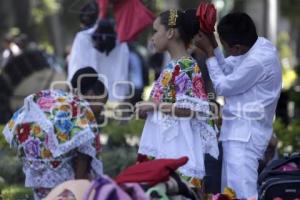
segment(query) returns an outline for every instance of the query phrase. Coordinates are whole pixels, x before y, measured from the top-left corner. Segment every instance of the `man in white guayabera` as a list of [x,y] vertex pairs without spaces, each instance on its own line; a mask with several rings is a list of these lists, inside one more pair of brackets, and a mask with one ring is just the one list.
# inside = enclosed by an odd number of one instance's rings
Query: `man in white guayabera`
[[225,103],[222,113],[223,118],[220,138],[223,148],[222,183],[222,191],[225,187],[229,187],[235,190],[238,198],[244,198],[257,197],[257,176],[258,162],[262,157],[272,134],[272,123],[280,94],[282,83],[280,61],[275,47],[267,39],[257,36],[256,28],[251,18],[246,13],[231,13],[222,18],[217,26],[217,30],[222,44],[226,52],[230,56],[225,59],[215,39],[214,34],[206,34],[200,31],[194,43],[207,54],[207,64],[210,76],[217,94],[225,97]]

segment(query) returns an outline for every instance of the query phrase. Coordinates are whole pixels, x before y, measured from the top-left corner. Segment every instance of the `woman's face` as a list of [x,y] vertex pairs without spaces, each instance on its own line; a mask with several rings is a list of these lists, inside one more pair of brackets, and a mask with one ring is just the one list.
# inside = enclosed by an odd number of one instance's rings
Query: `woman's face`
[[93,90],[90,90],[84,95],[88,96],[97,97],[99,98],[91,99],[85,99],[90,103],[90,107],[94,114],[96,118],[100,116],[98,115],[101,115],[104,110],[105,103],[107,102],[108,96],[106,95],[98,95],[93,92]]
[[161,23],[160,17],[157,17],[153,24],[153,26],[154,32],[152,36],[151,41],[153,44],[156,52],[160,53],[166,51],[167,49],[167,44],[168,40],[166,27],[163,25]]

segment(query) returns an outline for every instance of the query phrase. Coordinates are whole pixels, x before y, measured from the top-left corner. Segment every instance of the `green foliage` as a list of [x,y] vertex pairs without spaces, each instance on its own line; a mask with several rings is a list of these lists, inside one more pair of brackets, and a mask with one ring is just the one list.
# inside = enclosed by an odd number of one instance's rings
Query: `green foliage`
[[291,64],[292,62],[294,53],[293,52],[289,44],[290,40],[289,34],[286,32],[280,32],[278,36],[277,45],[280,54],[283,70],[283,85],[284,89],[289,89],[295,82],[297,78],[297,75]]
[[274,127],[274,131],[276,134],[278,138],[279,142],[278,147],[281,154],[287,153],[291,153],[296,151],[300,151],[300,119],[295,119],[290,122],[287,126],[284,125],[281,119],[277,119],[274,124],[273,127]]
[[[1,159],[0,166],[0,177],[4,179],[7,184],[10,184],[23,182],[24,178],[24,176],[22,170],[22,164],[20,160],[17,156],[15,150],[11,149],[9,145],[5,139],[2,133],[4,126],[5,125],[0,125],[0,161]],[[0,180],[0,184],[1,186],[1,182]]]
[[280,7],[282,15],[289,18],[293,23],[298,23],[300,22],[299,18],[300,2],[299,0],[281,0],[280,3]]
[[31,13],[35,23],[37,24],[41,24],[47,16],[54,14],[59,11],[60,7],[60,4],[58,0],[40,0],[38,1],[32,0],[33,4],[33,9],[32,7]]
[[127,167],[135,163],[137,155],[137,148],[133,147],[114,147],[112,148],[105,148],[101,154],[101,158],[103,162],[104,168],[104,173],[112,177],[116,177],[119,173]]
[[6,141],[2,133],[4,126],[5,125],[0,125],[0,148],[1,150],[5,149],[9,149],[9,145]]
[[0,163],[0,177],[3,177],[6,183],[8,184],[19,183],[23,183],[24,181],[24,175],[22,171],[22,163],[18,157],[17,157],[15,152],[8,150],[1,150],[0,154],[0,158],[1,162]]
[[107,144],[104,148],[103,152],[101,154],[101,159],[103,160],[104,168],[104,173],[110,175],[108,176],[114,177],[127,167],[135,163],[137,155],[137,147],[132,147],[127,144],[126,138],[131,137],[139,137],[143,129],[144,125],[144,120],[131,120],[127,122],[122,122],[113,120],[108,123],[108,125],[102,128],[102,133],[107,134],[109,138]]
[[2,190],[5,186],[5,182],[4,178],[0,176],[0,195]]
[[27,200],[33,199],[33,194],[31,189],[30,188],[26,188],[22,186],[18,185],[10,185],[12,186],[7,186],[2,189],[1,191],[1,195],[0,199],[7,200],[14,200],[18,199]]
[[102,131],[101,132],[108,135],[109,137],[108,147],[109,146],[126,146],[126,141],[125,137],[128,136],[140,136],[141,133],[143,129],[144,123],[144,121],[142,120],[131,120],[127,122],[122,122],[114,120],[113,120],[109,122],[107,126],[103,127]]

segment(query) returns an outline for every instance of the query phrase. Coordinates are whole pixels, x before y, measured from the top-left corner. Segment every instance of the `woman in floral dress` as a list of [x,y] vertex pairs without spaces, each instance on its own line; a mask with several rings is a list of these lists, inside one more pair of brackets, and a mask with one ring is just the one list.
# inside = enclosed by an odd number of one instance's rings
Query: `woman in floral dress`
[[10,145],[18,150],[18,156],[22,159],[25,176],[25,186],[33,188],[35,200],[41,199],[45,197],[53,187],[65,181],[73,179],[87,179],[102,174],[102,162],[95,157],[100,148],[97,125],[94,114],[87,101],[79,99],[78,96],[58,90],[44,90],[26,97],[24,101],[24,106],[15,113],[4,129],[3,133],[7,141]]
[[193,186],[197,188],[201,187],[201,179],[205,176],[204,158],[204,154],[208,153],[217,158],[218,156],[218,149],[215,129],[209,123],[209,106],[200,69],[195,60],[188,54],[187,49],[192,39],[199,30],[199,23],[196,17],[196,10],[181,11],[177,10],[169,10],[159,15],[154,22],[153,26],[154,32],[152,39],[153,45],[157,52],[169,51],[171,60],[162,72],[155,84],[151,94],[151,102],[141,102],[136,105],[137,112],[140,118],[147,117],[140,142],[138,161],[143,161],[146,157],[163,158],[178,158],[186,155],[190,160],[185,165],[179,168],[179,173]]

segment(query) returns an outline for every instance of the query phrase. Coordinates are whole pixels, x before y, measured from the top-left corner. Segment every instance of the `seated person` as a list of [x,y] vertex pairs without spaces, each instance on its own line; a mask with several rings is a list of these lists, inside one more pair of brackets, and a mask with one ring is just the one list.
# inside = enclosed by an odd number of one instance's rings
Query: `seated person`
[[[102,162],[96,156],[99,146],[99,134],[95,117],[101,110],[100,106],[90,106],[89,102],[78,97],[78,96],[59,90],[42,90],[25,98],[23,107],[16,112],[5,127],[3,133],[8,143],[13,147],[18,150],[18,154],[23,163],[23,170],[25,174],[25,186],[33,189],[35,200],[43,199],[53,187],[65,181],[75,179],[91,179],[102,174]],[[81,87],[81,93],[85,95],[99,95],[104,93],[106,89],[102,83],[96,79]],[[96,100],[105,103],[107,96]]]

